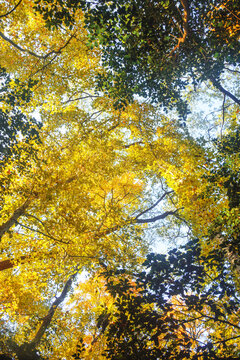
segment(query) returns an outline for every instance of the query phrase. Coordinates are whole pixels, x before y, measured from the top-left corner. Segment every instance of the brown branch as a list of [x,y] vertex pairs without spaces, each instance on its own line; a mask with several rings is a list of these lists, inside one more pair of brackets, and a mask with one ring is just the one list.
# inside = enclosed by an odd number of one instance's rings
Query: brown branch
[[176,50],[180,47],[180,45],[184,43],[189,33],[189,27],[188,23],[189,17],[190,16],[188,0],[180,0],[180,2],[184,10],[182,18],[183,22],[183,32],[181,29],[178,23],[177,24],[177,25],[180,29],[181,34],[182,32],[182,37],[178,38],[178,42],[174,48],[173,48],[168,56],[169,57],[171,57]]
[[9,259],[0,261],[0,271],[6,270],[14,267],[18,264],[18,262],[26,259],[27,257],[28,256],[24,255],[22,256],[16,261],[13,259]]
[[29,205],[31,201],[30,197],[29,199],[26,200],[23,205],[22,205],[17,209],[14,212],[10,218],[10,219],[0,226],[0,241],[2,237],[2,236],[17,222],[18,218],[22,216],[25,212],[25,211]]
[[46,257],[47,255],[48,259],[51,254],[51,252],[50,252],[46,254],[39,253],[37,258],[30,255],[23,255],[16,259],[8,259],[0,261],[0,271],[2,271],[13,268],[20,265],[23,260],[25,260],[24,265],[27,261],[28,262],[36,260],[40,260],[44,258],[45,255]]
[[[38,257],[36,257],[29,255],[23,255],[16,259],[8,259],[0,261],[0,272],[5,270],[13,268],[21,264],[23,260],[26,260],[27,262],[31,261],[44,259],[44,255],[45,256],[48,258],[52,253],[50,252],[46,254],[38,254]],[[84,255],[72,255],[65,251],[66,255],[70,258],[75,258],[94,259],[98,259],[98,256]]]

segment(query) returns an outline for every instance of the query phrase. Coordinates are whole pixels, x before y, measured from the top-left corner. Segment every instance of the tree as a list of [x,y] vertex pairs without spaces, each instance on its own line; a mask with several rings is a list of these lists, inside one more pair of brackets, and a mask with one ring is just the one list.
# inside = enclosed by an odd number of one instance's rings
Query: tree
[[112,95],[116,96],[116,103],[120,105],[132,100],[134,94],[147,97],[154,103],[158,102],[166,109],[176,107],[181,118],[185,119],[188,112],[187,104],[183,97],[183,93],[189,85],[197,86],[203,82],[210,81],[214,87],[239,105],[240,101],[236,94],[229,91],[225,88],[222,82],[226,68],[234,71],[235,66],[239,64],[239,10],[237,1],[174,1],[147,2],[139,0],[135,1],[98,1],[93,7],[89,1],[81,1],[85,13],[87,26],[92,41],[97,39],[103,51],[103,59],[108,71],[99,75],[99,86]]
[[[25,105],[25,109],[28,113],[36,111],[41,112],[45,111],[53,113],[62,111],[67,108],[73,110],[78,106],[81,99],[92,98],[94,85],[94,77],[97,70],[100,69],[100,52],[96,49],[89,50],[86,44],[86,40],[87,34],[84,28],[83,16],[80,10],[74,13],[74,25],[71,30],[63,27],[58,29],[52,30],[47,29],[43,16],[34,10],[34,1],[22,0],[14,7],[11,0],[4,2],[1,12],[0,25],[1,57],[1,66],[5,68],[7,72],[19,79],[24,83],[30,81],[35,85],[32,88],[32,97],[31,102]],[[42,118],[44,119],[45,115],[44,112]]]
[[240,194],[239,179],[239,125],[233,123],[229,128],[228,133],[222,136],[221,139],[215,139],[216,150],[215,151],[215,159],[214,163],[208,165],[209,171],[208,176],[206,176],[216,189],[217,186],[225,190],[225,193],[228,200],[228,207],[223,208],[219,215],[215,220],[209,230],[212,239],[218,239],[219,246],[225,249],[228,257],[234,268],[239,272],[239,256],[240,252],[239,245],[239,224],[238,215],[240,203],[239,192]]
[[[90,127],[88,132],[82,125],[91,116],[82,110],[78,115],[78,121],[70,123],[62,132],[60,116],[54,121],[42,128],[40,134],[40,142],[29,142],[37,156],[31,156],[28,151],[28,145],[23,141],[7,161],[1,172],[1,181],[4,187],[0,227],[2,260],[0,277],[3,284],[0,294],[2,312],[6,313],[8,319],[4,329],[10,340],[3,342],[9,351],[17,353],[19,359],[30,357],[36,359],[48,356],[57,358],[61,342],[68,338],[68,346],[62,349],[62,356],[69,356],[76,341],[72,333],[66,330],[66,324],[71,324],[71,312],[64,318],[64,312],[61,306],[73,288],[69,281],[73,273],[81,273],[85,270],[94,273],[105,263],[114,268],[123,262],[129,269],[137,267],[147,247],[146,241],[141,238],[144,224],[177,215],[179,211],[173,205],[155,216],[151,216],[151,212],[159,203],[170,195],[169,191],[164,191],[155,203],[148,205],[149,198],[145,190],[150,174],[145,174],[146,159],[141,164],[137,161],[143,152],[148,153],[147,145],[133,143],[120,132],[121,125],[109,127],[108,113],[105,121],[103,115],[101,127]],[[122,117],[132,123],[132,131],[136,140],[138,132],[137,125],[140,114],[147,119],[148,106],[134,104]],[[111,122],[119,121],[119,112],[115,110],[112,114]],[[76,338],[83,335],[86,322],[75,334]],[[11,326],[18,322],[18,328],[11,333]],[[52,348],[48,348],[49,340],[52,344]],[[126,125],[122,122],[124,130]],[[56,330],[57,336],[53,335]]]
[[224,258],[224,251],[212,252],[206,257],[201,254],[201,248],[198,240],[193,240],[181,248],[171,250],[167,255],[157,254],[149,254],[144,264],[145,269],[141,272],[129,276],[124,270],[117,272],[106,271],[107,288],[115,298],[113,315],[108,321],[107,336],[107,345],[105,352],[107,359],[226,359],[239,358],[239,342],[240,332],[238,315],[239,301],[239,294],[232,276],[229,264]]
[[[190,138],[173,122],[163,117],[161,126],[155,123],[158,113],[151,105],[135,103],[120,112],[112,107],[108,101],[109,108],[101,118],[101,126],[98,125],[98,119],[87,123],[92,126],[87,130],[81,125],[91,118],[87,112],[78,112],[78,120],[66,125],[63,133],[61,126],[66,123],[64,114],[51,116],[51,122],[41,129],[41,142],[32,142],[31,146],[35,149],[37,156],[32,158],[27,151],[28,147],[25,143],[20,144],[19,157],[16,147],[14,156],[7,161],[2,171],[1,180],[5,187],[4,204],[1,211],[2,223],[0,228],[2,259],[0,266],[3,270],[0,275],[4,285],[0,295],[4,312],[8,314],[8,322],[22,324],[17,331],[10,335],[8,326],[5,327],[5,333],[9,333],[8,351],[16,352],[19,359],[29,356],[34,358],[49,356],[56,359],[61,348],[62,357],[70,357],[76,347],[77,339],[86,337],[90,315],[83,319],[83,324],[73,332],[65,330],[67,325],[71,330],[76,320],[71,311],[66,316],[61,306],[71,292],[68,281],[76,270],[80,273],[84,270],[94,273],[104,266],[115,268],[124,262],[129,271],[137,267],[146,249],[142,226],[172,216],[180,220],[183,216],[190,222],[188,215],[195,209],[195,232],[208,224],[206,231],[222,208],[222,204],[207,196],[203,202],[201,195],[209,184],[209,179],[201,177],[205,170],[203,165],[206,160],[204,150]],[[149,196],[146,189],[149,180],[158,181],[162,176],[175,191],[175,199],[171,197],[172,193],[169,189],[160,194],[157,200],[149,204]],[[174,202],[163,210],[158,207],[162,200],[167,199]],[[209,219],[209,212],[204,210],[209,205],[213,214],[213,219]],[[203,223],[197,221],[198,214],[203,211]],[[56,303],[53,298],[58,288],[56,310],[52,311]],[[132,135],[132,139],[125,136],[126,127]],[[97,99],[95,105],[103,106],[101,99]],[[68,339],[68,345],[62,346],[63,339]],[[95,350],[100,345],[92,340]],[[24,162],[25,167],[18,166]],[[141,131],[144,123],[145,131]],[[64,291],[66,285],[69,291]],[[49,340],[52,345],[48,347]]]
[[[2,87],[1,97],[5,105],[0,115],[4,121],[11,122],[4,146],[8,153],[2,164],[0,178],[1,183],[0,264],[0,348],[3,356],[20,360],[73,359],[81,357],[87,360],[102,359],[111,356],[111,340],[105,329],[114,330],[114,315],[122,307],[121,302],[115,304],[110,292],[122,290],[113,283],[106,291],[104,278],[99,274],[103,268],[113,274],[116,269],[127,269],[128,277],[122,280],[131,293],[122,293],[124,305],[135,306],[136,312],[127,332],[133,327],[133,356],[161,354],[184,357],[184,351],[194,356],[203,330],[211,343],[208,350],[199,343],[201,355],[221,357],[235,354],[231,348],[224,353],[224,344],[234,346],[234,335],[238,339],[237,311],[239,284],[236,276],[238,253],[230,247],[238,244],[238,190],[238,137],[232,136],[238,124],[238,92],[224,90],[224,70],[235,75],[239,64],[238,15],[234,1],[219,3],[174,2],[99,2],[94,6],[86,1],[38,1],[20,0],[13,5],[9,0],[4,2],[0,16]],[[223,95],[221,132],[218,140],[211,143],[197,140],[173,118],[169,119],[156,104],[156,100],[169,109],[176,105],[182,118],[188,113],[183,92],[209,79]],[[157,267],[156,277],[165,283],[165,298],[159,297],[162,308],[157,307],[157,288],[149,292],[145,285],[131,282],[141,277],[141,265],[147,253],[149,242],[147,235],[148,225],[161,223],[170,218],[173,226],[186,225],[199,241],[188,244],[185,249],[170,253],[168,257],[148,257]],[[43,126],[38,129],[38,138],[30,135],[29,121],[34,111],[41,119]],[[160,331],[170,348],[156,348],[156,332]],[[143,324],[142,333],[140,320],[150,316],[153,325]],[[108,90],[109,97],[95,89],[97,84]],[[133,100],[134,94],[144,95],[145,99]],[[24,136],[18,137],[13,134],[13,127]],[[194,320],[190,321],[186,309],[190,310]],[[120,329],[117,347],[121,350]],[[227,95],[235,102],[235,106],[228,102]],[[162,269],[172,276],[173,284]],[[198,291],[203,290],[204,298],[199,297]],[[163,327],[156,322],[160,315]],[[212,334],[207,327],[208,323],[213,327]],[[81,281],[86,271],[88,280]],[[142,340],[140,345],[135,342],[139,336]],[[234,131],[226,135],[224,128]],[[147,302],[151,294],[153,306]],[[233,141],[233,149],[227,145]],[[186,285],[188,292],[181,290]],[[104,351],[108,339],[108,350]]]

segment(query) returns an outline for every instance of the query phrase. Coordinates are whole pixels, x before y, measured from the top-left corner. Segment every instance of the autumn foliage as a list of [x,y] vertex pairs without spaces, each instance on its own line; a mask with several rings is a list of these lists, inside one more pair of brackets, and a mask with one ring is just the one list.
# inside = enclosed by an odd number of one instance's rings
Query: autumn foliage
[[[239,79],[239,6],[235,0],[221,1],[104,1],[20,0],[15,2],[6,0],[1,4],[0,19],[0,241],[0,359],[10,360],[137,359],[183,359],[201,360],[240,358],[239,303],[240,168]],[[167,253],[152,254],[151,247],[161,241],[165,244]]]

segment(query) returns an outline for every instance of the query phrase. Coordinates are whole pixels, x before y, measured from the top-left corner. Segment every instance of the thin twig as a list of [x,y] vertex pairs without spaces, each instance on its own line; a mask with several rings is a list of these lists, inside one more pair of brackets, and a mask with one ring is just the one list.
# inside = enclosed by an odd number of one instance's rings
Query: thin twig
[[227,67],[225,67],[223,68],[231,72],[240,74],[240,71],[238,70],[234,70]]
[[73,37],[75,35],[71,35],[71,36],[64,45],[57,50],[53,50],[48,53],[44,55],[39,55],[27,49],[22,48],[22,47],[17,44],[12,40],[7,37],[1,31],[0,33],[0,37],[1,37],[8,42],[17,49],[21,51],[21,52],[25,52],[39,59],[41,59],[45,60],[46,59],[53,54],[60,54],[63,49],[67,46]]
[[30,228],[29,226],[22,224],[17,221],[15,221],[16,223],[22,227],[23,227],[33,232],[37,232],[38,233],[55,241],[58,242],[66,244],[69,244],[69,240],[68,242],[57,239],[50,235],[46,234],[39,230]]
[[222,142],[222,135],[225,119],[225,102],[226,96],[224,93],[222,108],[222,122],[220,136]]

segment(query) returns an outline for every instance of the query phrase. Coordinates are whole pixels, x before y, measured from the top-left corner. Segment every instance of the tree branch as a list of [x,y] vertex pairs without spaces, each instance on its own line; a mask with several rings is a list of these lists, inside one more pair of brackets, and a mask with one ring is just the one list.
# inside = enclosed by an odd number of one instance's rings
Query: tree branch
[[216,319],[215,317],[205,314],[198,310],[196,310],[199,314],[208,319],[213,320],[216,322],[220,322],[221,323],[226,324],[234,328],[236,328],[240,330],[240,326],[236,324],[234,324],[224,319],[220,319],[218,318]]
[[231,72],[240,74],[240,71],[238,70],[231,69],[225,66],[224,69],[225,69]]
[[64,241],[57,239],[54,237],[50,235],[46,234],[39,230],[30,228],[29,226],[22,224],[17,221],[15,222],[22,227],[23,227],[31,231],[36,232],[55,241],[58,242],[66,244],[69,244],[69,241]]
[[58,49],[60,50],[53,50],[48,53],[44,55],[39,55],[27,49],[25,49],[20,46],[13,41],[7,37],[1,32],[0,33],[0,37],[1,37],[17,49],[22,52],[25,52],[39,59],[43,59],[43,60],[47,59],[50,55],[55,54],[59,54],[69,43],[73,37],[75,35],[71,35],[71,36],[68,40],[63,46]]
[[232,340],[239,338],[240,338],[240,335],[239,335],[226,339],[217,341],[213,343],[214,345],[219,344],[225,343]]
[[179,27],[181,34],[182,32],[182,37],[178,38],[178,42],[174,48],[173,48],[168,56],[169,57],[171,57],[176,50],[180,47],[180,45],[184,43],[188,35],[189,31],[189,27],[188,23],[189,17],[190,16],[188,0],[180,0],[180,2],[184,10],[182,18],[183,22],[183,31],[182,31],[180,26],[177,22],[178,29]]
[[16,223],[18,218],[23,215],[29,204],[30,204],[31,200],[29,197],[24,203],[25,204],[21,205],[18,209],[17,208],[14,212],[10,218],[10,219],[0,226],[0,241],[2,237],[15,223]]
[[225,103],[226,95],[224,94],[223,102],[222,107],[222,119],[223,117],[222,121],[221,130],[220,136],[222,142],[222,137],[224,124],[225,120]]
[[231,93],[225,89],[223,87],[219,82],[220,81],[215,80],[211,75],[209,78],[213,85],[215,87],[221,92],[225,95],[229,97],[236,103],[239,105],[240,105],[240,100]]
[[41,325],[34,338],[28,345],[27,343],[27,348],[31,351],[37,347],[41,340],[46,330],[50,324],[57,308],[65,299],[69,292],[72,286],[73,282],[76,277],[78,273],[78,269],[74,274],[70,276],[65,285],[60,296],[56,298],[49,310],[47,315],[44,318]]
[[135,218],[135,223],[139,224],[148,223],[152,223],[157,221],[160,220],[164,219],[170,215],[175,215],[176,217],[176,213],[183,208],[180,208],[174,211],[167,211],[164,213],[160,215],[156,216],[152,218],[144,219],[139,219]]
[[21,256],[16,262],[14,259],[9,259],[0,261],[0,271],[6,270],[12,268],[16,266],[18,261],[24,260],[28,257],[25,255]]
[[135,217],[135,219],[137,219],[144,214],[150,211],[158,205],[164,198],[166,196],[171,193],[173,193],[173,191],[170,191],[166,192],[151,206],[147,209],[145,210]]
[[124,149],[125,147],[126,149],[131,147],[132,146],[138,145],[142,145],[145,143],[142,141],[137,141],[126,145],[124,145]]
[[14,11],[15,11],[18,6],[19,6],[22,1],[23,0],[20,0],[13,8],[13,9],[2,15],[0,15],[0,19],[1,18],[5,17],[9,15]]
[[68,100],[62,102],[62,104],[68,104],[66,103],[82,100],[88,98],[97,98],[100,96],[98,95],[93,95],[83,91],[82,94],[86,94],[84,96],[80,96],[76,98],[72,98],[71,96]]

